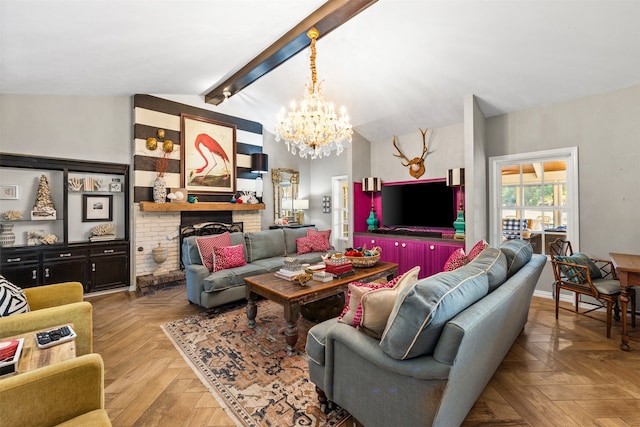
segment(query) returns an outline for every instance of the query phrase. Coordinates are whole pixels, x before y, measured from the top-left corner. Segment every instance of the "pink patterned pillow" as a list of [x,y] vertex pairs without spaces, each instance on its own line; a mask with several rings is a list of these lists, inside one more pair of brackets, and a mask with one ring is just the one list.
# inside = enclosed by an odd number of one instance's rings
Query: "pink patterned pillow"
[[242,266],[246,264],[244,256],[244,249],[242,243],[237,245],[224,247],[213,247],[213,253],[215,258],[214,265],[214,271],[218,271],[235,267]]
[[320,235],[322,235],[324,238],[326,249],[323,250],[327,250],[331,248],[331,244],[330,240],[331,230],[327,230],[319,231],[312,228],[307,228],[307,236]]
[[345,304],[343,311],[338,317],[338,321],[357,328],[361,323],[362,317],[362,306],[361,301],[363,296],[367,293],[375,289],[388,288],[392,287],[397,282],[396,280],[382,284],[372,283],[353,282],[349,283]]
[[473,247],[470,251],[468,255],[468,259],[469,263],[471,261],[481,253],[485,248],[489,246],[489,244],[484,240],[479,240]]
[[229,231],[221,234],[203,237],[198,237],[196,240],[198,250],[204,266],[206,266],[211,273],[214,269],[213,247],[223,247],[231,245],[230,235]]
[[452,271],[465,265],[468,261],[468,259],[463,248],[458,248],[452,253],[445,263],[444,267],[444,271]]
[[300,255],[312,252],[322,252],[328,249],[325,243],[325,237],[319,234],[298,238],[296,240],[297,254]]

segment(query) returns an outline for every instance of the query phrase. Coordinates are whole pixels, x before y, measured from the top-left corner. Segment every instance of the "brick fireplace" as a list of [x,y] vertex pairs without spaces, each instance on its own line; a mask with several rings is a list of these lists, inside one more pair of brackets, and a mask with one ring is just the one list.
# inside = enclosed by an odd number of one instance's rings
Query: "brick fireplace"
[[[180,269],[180,242],[179,235],[180,227],[209,221],[213,221],[229,223],[234,222],[241,222],[245,232],[260,231],[261,227],[260,211],[160,212],[149,212],[140,210],[139,203],[135,203],[134,244],[132,254],[132,263],[137,291],[141,293],[162,287],[180,283],[180,280],[184,280],[184,274]],[[167,260],[159,266],[153,261],[152,250],[159,245],[166,248],[168,253]],[[141,281],[142,287],[138,286]]]

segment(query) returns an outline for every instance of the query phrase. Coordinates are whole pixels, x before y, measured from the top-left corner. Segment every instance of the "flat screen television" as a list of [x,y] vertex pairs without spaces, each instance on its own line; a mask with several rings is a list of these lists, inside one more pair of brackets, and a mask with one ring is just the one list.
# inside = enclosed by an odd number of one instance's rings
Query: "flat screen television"
[[385,227],[452,228],[457,215],[454,199],[454,192],[453,187],[449,187],[443,182],[434,182],[412,183],[382,186],[382,223]]

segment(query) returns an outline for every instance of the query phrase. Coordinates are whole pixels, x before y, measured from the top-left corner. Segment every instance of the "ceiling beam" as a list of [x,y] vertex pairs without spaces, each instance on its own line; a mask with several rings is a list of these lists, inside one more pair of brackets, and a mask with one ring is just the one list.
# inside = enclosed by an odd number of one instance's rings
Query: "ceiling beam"
[[[329,0],[239,70],[219,81],[213,89],[205,95],[205,102],[214,105],[218,105],[228,97],[232,96],[251,84],[303,50],[310,44],[310,40],[305,33],[312,27],[317,28],[320,34],[319,39],[331,32],[358,14],[378,0]],[[224,97],[226,91],[228,96]]]

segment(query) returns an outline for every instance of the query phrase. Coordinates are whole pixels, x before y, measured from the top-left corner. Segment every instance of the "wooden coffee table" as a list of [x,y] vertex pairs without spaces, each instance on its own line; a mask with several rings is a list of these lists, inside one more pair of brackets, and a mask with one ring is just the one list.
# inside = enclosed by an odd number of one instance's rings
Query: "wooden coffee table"
[[246,309],[249,327],[254,327],[257,310],[256,302],[258,295],[274,301],[283,306],[285,319],[287,324],[284,333],[287,346],[287,354],[292,356],[298,337],[297,322],[300,316],[300,307],[305,304],[320,300],[346,291],[349,283],[353,281],[371,281],[382,278],[389,280],[396,276],[398,272],[398,264],[383,262],[379,262],[372,267],[360,268],[354,268],[356,274],[326,282],[312,280],[303,285],[276,277],[273,273],[269,273],[245,278],[246,288],[246,295],[248,302]]
[[2,378],[15,375],[76,357],[76,344],[75,339],[44,349],[40,349],[37,345],[35,335],[38,332],[51,330],[60,328],[65,325],[59,325],[49,328],[43,329],[7,338],[3,338],[3,340],[24,338],[24,340],[20,358],[15,372],[2,376]]

